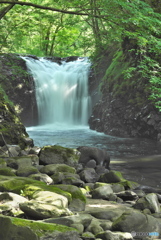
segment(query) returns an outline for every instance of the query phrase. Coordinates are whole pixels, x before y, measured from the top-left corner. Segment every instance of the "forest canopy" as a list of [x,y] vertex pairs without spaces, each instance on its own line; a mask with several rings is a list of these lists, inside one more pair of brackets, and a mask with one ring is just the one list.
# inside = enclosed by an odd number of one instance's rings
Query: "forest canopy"
[[[161,0],[73,0],[69,1],[63,0],[37,0],[27,1],[29,0],[19,1],[15,0],[6,1],[0,0],[0,53],[9,53],[31,54],[39,56],[55,56],[64,57],[73,55],[82,56],[95,56],[108,50],[112,44],[119,47],[127,38],[130,42],[134,41],[136,47],[127,50],[131,52],[135,52],[135,56],[138,56],[139,60],[137,68],[142,73],[143,77],[148,78],[151,85],[152,92],[150,97],[155,103],[158,108],[161,108],[161,31]],[[129,68],[126,72],[126,77],[130,78],[136,68]]]

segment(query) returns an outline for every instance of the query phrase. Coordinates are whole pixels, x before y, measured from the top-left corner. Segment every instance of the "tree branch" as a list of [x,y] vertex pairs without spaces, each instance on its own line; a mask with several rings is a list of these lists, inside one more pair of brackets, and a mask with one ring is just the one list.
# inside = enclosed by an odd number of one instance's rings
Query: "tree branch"
[[0,4],[11,4],[15,5],[28,6],[41,9],[46,10],[52,11],[59,12],[67,14],[79,15],[84,16],[89,16],[97,18],[101,18],[107,16],[105,15],[93,15],[77,11],[71,11],[59,9],[51,7],[43,6],[28,2],[16,1],[6,1],[0,0]]

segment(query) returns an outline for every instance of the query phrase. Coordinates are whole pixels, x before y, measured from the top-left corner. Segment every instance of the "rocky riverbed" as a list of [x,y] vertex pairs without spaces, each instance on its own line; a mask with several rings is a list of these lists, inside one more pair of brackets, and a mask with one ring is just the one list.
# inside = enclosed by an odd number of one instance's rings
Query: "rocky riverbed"
[[149,186],[143,186],[135,182],[125,179],[121,172],[114,170],[110,168],[110,156],[106,151],[91,147],[80,147],[77,149],[67,148],[55,145],[42,147],[42,148],[30,146],[23,151],[18,145],[6,145],[0,148],[0,239],[5,240],[15,239],[30,240],[90,240],[99,240],[150,239],[159,239],[161,232],[161,211],[160,207],[161,197],[161,189],[153,188]]

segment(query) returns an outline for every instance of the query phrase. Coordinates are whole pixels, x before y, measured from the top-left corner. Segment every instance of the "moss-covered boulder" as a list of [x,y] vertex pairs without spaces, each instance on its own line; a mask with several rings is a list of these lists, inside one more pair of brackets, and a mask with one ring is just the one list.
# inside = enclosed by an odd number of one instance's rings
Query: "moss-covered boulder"
[[75,149],[67,148],[60,146],[55,145],[53,146],[46,146],[42,148],[39,155],[40,159],[40,164],[46,165],[51,164],[66,164],[70,166],[76,166],[78,162],[80,154],[80,152],[79,151]]
[[18,194],[22,193],[22,192],[27,184],[42,186],[46,187],[46,185],[45,183],[30,179],[30,178],[25,177],[9,176],[4,176],[0,175],[0,191],[5,192],[3,191],[18,193]]
[[0,239],[7,240],[11,239],[32,240],[37,240],[50,239],[59,239],[64,240],[69,239],[69,236],[71,236],[70,239],[73,240],[80,240],[79,236],[77,232],[74,228],[71,228],[66,226],[54,224],[44,223],[36,221],[31,221],[23,219],[8,217],[0,215]]
[[27,202],[29,200],[17,194],[10,192],[0,192],[0,214],[6,215],[9,216],[21,216],[19,215],[23,216],[24,215],[22,211],[20,210],[19,205],[21,203]]
[[31,154],[30,155],[24,156],[10,157],[7,161],[7,166],[11,167],[12,168],[17,169],[21,167],[25,168],[28,167],[32,166],[33,165],[35,166],[39,164],[39,159],[37,155]]
[[44,173],[50,176],[59,172],[63,172],[72,173],[74,174],[76,172],[75,168],[69,166],[65,164],[50,164],[48,165],[47,165],[41,168],[40,171],[42,173]]
[[20,167],[16,172],[16,174],[17,176],[28,177],[29,175],[39,173],[38,169],[36,167],[32,166],[27,166],[29,167]]
[[13,171],[13,169],[9,167],[2,167],[4,168],[0,168],[0,175],[9,176],[16,176]]
[[20,208],[25,214],[27,216],[33,219],[45,219],[53,217],[67,216],[73,214],[69,211],[68,206],[68,199],[65,197],[59,194],[53,192],[45,191],[34,192],[33,198],[32,200],[24,202],[25,203],[20,203]]
[[117,183],[125,180],[122,175],[121,172],[112,170],[106,173],[101,175],[99,180],[100,182],[109,183]]
[[85,209],[86,202],[86,198],[82,192],[78,187],[71,185],[67,185],[62,184],[58,185],[54,185],[58,187],[62,190],[67,192],[71,194],[72,198],[72,200],[69,205],[69,209],[72,211],[84,211]]

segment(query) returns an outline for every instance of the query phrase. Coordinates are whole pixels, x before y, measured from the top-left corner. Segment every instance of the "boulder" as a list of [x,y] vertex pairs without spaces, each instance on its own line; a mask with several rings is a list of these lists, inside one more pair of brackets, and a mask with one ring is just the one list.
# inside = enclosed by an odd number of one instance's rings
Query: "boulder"
[[84,181],[86,183],[93,183],[97,182],[97,181],[99,177],[93,168],[86,168],[80,172],[79,175],[82,181]]
[[118,197],[124,200],[125,201],[129,201],[127,200],[131,201],[136,200],[138,197],[136,193],[130,190],[125,190],[127,191],[123,191],[116,193],[117,197]]
[[79,234],[77,232],[74,228],[71,228],[66,226],[54,224],[40,222],[38,221],[29,220],[17,218],[8,217],[0,215],[0,239],[7,240],[12,239],[10,238],[16,239],[20,239],[27,240],[25,239],[32,240],[45,240],[49,239],[62,240],[80,240]]
[[52,184],[53,183],[53,179],[46,174],[40,173],[35,173],[37,174],[32,174],[28,176],[29,178],[40,181],[44,182],[48,185]]
[[161,233],[161,219],[159,219],[155,218],[150,215],[147,215],[142,213],[137,210],[132,209],[131,211],[127,211],[125,212],[113,222],[112,229],[113,231],[130,232],[134,231],[137,232],[158,232],[160,235]]
[[131,208],[126,206],[122,204],[115,203],[107,201],[108,200],[94,199],[87,199],[86,210],[85,208],[86,213],[90,214],[94,217],[98,219],[107,220],[112,222],[116,220],[124,213],[128,211],[132,211],[132,209]]
[[97,199],[104,199],[108,200],[110,197],[110,196],[113,192],[113,191],[110,184],[109,185],[105,185],[94,189],[91,193],[92,194],[92,198]]
[[93,218],[91,222],[87,228],[86,231],[93,233],[95,235],[101,232],[103,232],[103,227],[102,229],[101,224],[99,220],[95,218]]
[[132,240],[133,238],[131,234],[131,233],[126,232],[122,233],[124,232],[118,232],[104,231],[106,232],[102,232],[98,234],[97,233],[97,237],[101,238],[99,239],[108,240]]
[[109,183],[117,183],[123,181],[124,179],[121,173],[122,172],[112,170],[106,173],[101,175],[99,180],[100,182]]
[[68,226],[69,227],[74,224],[79,224],[83,225],[84,229],[88,228],[88,227],[90,224],[93,218],[90,214],[82,213],[78,213],[75,215],[67,216],[59,218],[52,218],[43,220],[43,222],[52,223]]
[[95,160],[97,165],[106,166],[104,167],[109,168],[110,161],[110,157],[106,150],[93,147],[81,146],[77,148],[80,153],[81,151],[81,153],[79,161],[81,163],[84,165],[85,165],[91,160]]
[[16,175],[19,176],[24,177],[28,177],[29,175],[39,173],[38,169],[36,167],[32,166],[25,167],[21,166],[21,168],[20,166],[16,172]]
[[61,146],[53,145],[55,146],[46,146],[42,148],[39,154],[40,162],[40,164],[46,165],[51,164],[66,164],[70,166],[74,166],[75,167],[78,163],[80,153],[78,150],[70,148],[66,148]]
[[26,177],[8,176],[1,176],[0,174],[0,191],[5,192],[5,191],[9,192],[13,192],[18,194],[22,193],[25,188],[27,185],[28,184],[34,185],[34,184],[39,186],[46,187],[46,184],[42,182],[37,181]]
[[72,167],[65,164],[51,164],[47,165],[41,168],[40,171],[42,173],[44,173],[50,176],[57,173],[61,172],[74,173],[76,172],[75,168]]
[[[66,198],[60,195],[51,193],[50,191],[47,195],[46,201],[45,198],[46,193],[43,192],[44,196],[44,198],[41,196],[39,196],[39,197],[24,203],[20,203],[20,209],[24,212],[27,217],[38,220],[54,217],[65,216],[73,214],[69,211],[69,209],[65,207],[67,200]],[[48,202],[48,198],[50,196],[49,200]]]
[[138,200],[134,206],[134,208],[142,210],[147,209],[148,209],[152,212],[150,213],[161,213],[160,205],[158,199],[157,195],[154,193],[150,193],[146,195]]
[[0,169],[0,175],[9,176],[16,176],[13,169],[9,167],[3,167],[1,168]]
[[67,185],[61,184],[59,185],[54,185],[54,186],[59,188],[64,191],[70,193],[72,197],[72,199],[69,204],[69,209],[72,211],[81,211],[85,210],[86,200],[86,198],[82,192],[78,187],[71,185]]
[[26,168],[24,167],[37,166],[39,163],[39,159],[37,155],[28,155],[26,156],[14,157],[10,157],[7,161],[7,166],[11,167],[12,168],[17,169],[21,167]]
[[14,193],[8,192],[0,192],[0,213],[4,214],[5,215],[6,211],[8,216],[16,216],[22,214],[21,210],[20,212],[19,204],[28,201],[27,199],[21,196]]

